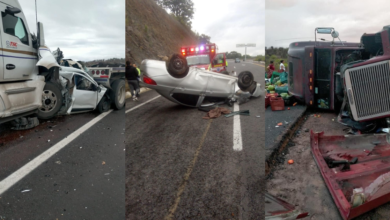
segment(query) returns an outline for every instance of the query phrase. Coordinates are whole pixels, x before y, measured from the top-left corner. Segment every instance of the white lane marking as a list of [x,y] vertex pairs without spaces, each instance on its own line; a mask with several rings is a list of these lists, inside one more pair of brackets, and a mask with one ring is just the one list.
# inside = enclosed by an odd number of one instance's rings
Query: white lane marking
[[0,182],[0,195],[2,194],[10,188],[15,184],[22,179],[47,160],[69,144],[84,132],[101,120],[106,116],[112,112],[112,109],[107,112],[103,113],[99,115],[77,130],[41,154],[10,175]]
[[[242,135],[241,130],[240,115],[236,115],[232,117],[234,117],[233,126],[233,149],[236,151],[241,151],[243,147],[242,144]],[[234,105],[234,111],[239,111],[239,106],[236,102]]]
[[245,66],[245,64],[242,64],[242,66]]
[[132,111],[150,102],[162,96],[160,95],[157,96],[145,102],[130,109],[126,110],[125,114],[126,113],[127,115],[127,113]]

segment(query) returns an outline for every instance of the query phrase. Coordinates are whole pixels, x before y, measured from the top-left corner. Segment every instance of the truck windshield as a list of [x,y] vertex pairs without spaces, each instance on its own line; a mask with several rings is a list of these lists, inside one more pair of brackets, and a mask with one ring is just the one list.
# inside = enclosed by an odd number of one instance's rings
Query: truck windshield
[[186,58],[187,60],[188,65],[203,65],[210,64],[210,60],[209,55],[199,55],[197,56],[189,56]]

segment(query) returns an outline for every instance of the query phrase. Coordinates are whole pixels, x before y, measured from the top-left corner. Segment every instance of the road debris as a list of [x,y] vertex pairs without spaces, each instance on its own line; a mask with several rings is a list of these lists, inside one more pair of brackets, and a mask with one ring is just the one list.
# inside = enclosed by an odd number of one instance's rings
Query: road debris
[[239,115],[250,116],[250,111],[248,110],[242,110],[240,111],[236,111],[229,114],[225,115],[225,117],[230,117],[235,115]]
[[293,164],[294,162],[291,158],[289,161],[288,159],[288,164]]
[[102,161],[102,165],[105,165],[107,163],[104,161]]
[[33,190],[31,189],[25,189],[21,190],[21,193],[29,192]]
[[219,117],[223,114],[228,114],[232,112],[228,109],[223,107],[217,107],[217,108],[210,110],[207,114],[207,115],[202,118],[205,119],[214,119]]
[[57,161],[54,163],[58,164],[61,164],[61,161]]

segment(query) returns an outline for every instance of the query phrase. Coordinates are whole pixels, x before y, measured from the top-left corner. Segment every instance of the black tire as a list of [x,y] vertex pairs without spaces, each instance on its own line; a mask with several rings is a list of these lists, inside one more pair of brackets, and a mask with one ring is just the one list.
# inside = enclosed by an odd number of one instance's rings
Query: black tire
[[166,67],[169,74],[174,77],[177,78],[183,78],[188,75],[189,69],[186,58],[179,54],[173,54],[166,63]]
[[254,86],[256,86],[256,82],[254,81],[254,77],[252,73],[248,71],[242,71],[238,76],[238,84],[239,88],[243,91],[247,91],[249,89]]
[[114,109],[119,110],[123,108],[125,104],[125,98],[126,94],[125,81],[122,79],[121,79],[114,81],[114,82],[111,86],[112,90],[110,93],[110,98]]
[[108,111],[110,108],[110,104],[111,104],[109,99],[104,95],[100,101],[96,109],[97,109],[98,112],[101,113]]
[[51,82],[46,82],[46,83],[43,90],[42,97],[42,105],[38,110],[37,117],[40,119],[48,119],[52,118],[57,114],[61,107],[63,102],[63,99],[61,91],[59,87],[55,84]]

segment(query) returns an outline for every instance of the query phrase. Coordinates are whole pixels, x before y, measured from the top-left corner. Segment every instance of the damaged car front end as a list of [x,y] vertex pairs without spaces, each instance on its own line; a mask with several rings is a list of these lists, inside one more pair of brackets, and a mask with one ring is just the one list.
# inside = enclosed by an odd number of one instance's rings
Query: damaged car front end
[[141,80],[140,85],[157,91],[161,95],[167,99],[178,104],[191,107],[200,107],[207,102],[223,101],[229,104],[231,104],[242,97],[248,98],[261,96],[264,92],[261,88],[260,84],[255,81],[252,73],[245,71],[240,73],[238,77],[217,73],[194,67],[188,67],[186,59],[180,55],[174,54],[167,62],[147,59],[142,61],[141,68]]

